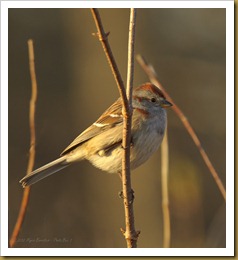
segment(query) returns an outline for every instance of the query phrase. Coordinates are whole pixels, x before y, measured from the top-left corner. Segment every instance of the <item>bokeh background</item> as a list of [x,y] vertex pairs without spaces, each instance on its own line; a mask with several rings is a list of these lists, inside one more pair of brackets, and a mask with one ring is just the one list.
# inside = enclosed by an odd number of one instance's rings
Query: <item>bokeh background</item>
[[[12,232],[17,216],[23,191],[18,181],[25,175],[27,166],[29,149],[29,132],[28,119],[31,84],[29,72],[27,42],[30,37],[34,40],[38,91],[36,122],[37,144],[35,168],[55,159],[70,142],[96,119],[119,95],[116,85],[99,41],[92,35],[96,29],[89,9],[9,9],[9,166],[9,237]],[[226,62],[226,16],[225,9],[138,9],[135,50],[153,64],[163,85],[183,111],[194,127],[220,176],[224,184],[226,180],[225,106],[226,102],[226,80],[225,76]],[[16,247],[112,247],[116,248],[127,246],[119,228],[124,226],[124,212],[122,200],[118,198],[118,193],[121,189],[121,182],[117,175],[106,174],[95,168],[86,161],[74,165],[38,183],[32,187],[28,209]],[[170,155],[170,166],[169,187],[171,222],[171,246],[188,248],[213,247],[225,247],[225,203],[198,151],[176,115],[170,110],[168,114],[168,132]],[[138,243],[138,247],[163,247],[163,227],[161,193],[160,151],[145,164],[132,173],[132,183],[136,198],[134,204],[136,229],[141,231]],[[109,40],[122,75],[126,82],[127,48],[129,9],[100,9],[105,30],[110,32]],[[148,80],[142,69],[136,63],[134,82],[136,86]]]

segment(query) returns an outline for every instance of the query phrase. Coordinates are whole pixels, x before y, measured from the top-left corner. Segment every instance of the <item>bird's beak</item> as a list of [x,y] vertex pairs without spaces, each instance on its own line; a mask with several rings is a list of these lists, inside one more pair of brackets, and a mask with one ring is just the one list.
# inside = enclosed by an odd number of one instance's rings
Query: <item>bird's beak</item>
[[164,99],[161,103],[161,107],[166,108],[173,106],[171,105],[173,104],[168,101]]

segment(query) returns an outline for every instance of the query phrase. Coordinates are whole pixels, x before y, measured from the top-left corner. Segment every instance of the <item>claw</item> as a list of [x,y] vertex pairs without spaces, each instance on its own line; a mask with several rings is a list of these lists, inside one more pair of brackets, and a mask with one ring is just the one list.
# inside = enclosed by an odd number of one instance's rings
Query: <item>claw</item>
[[[129,193],[130,194],[129,205],[131,205],[134,201],[135,196],[134,195],[134,191],[132,188]],[[119,192],[118,193],[119,198],[124,199],[123,191],[121,191]]]

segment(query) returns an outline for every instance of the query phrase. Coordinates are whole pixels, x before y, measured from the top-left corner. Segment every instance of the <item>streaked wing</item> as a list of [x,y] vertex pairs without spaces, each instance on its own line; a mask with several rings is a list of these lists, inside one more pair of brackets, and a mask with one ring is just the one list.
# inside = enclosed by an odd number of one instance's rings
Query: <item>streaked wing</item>
[[96,122],[89,127],[76,138],[61,154],[61,156],[71,151],[77,147],[90,139],[111,128],[116,126],[117,125],[122,123],[123,121],[121,105],[121,99],[119,98],[116,102],[111,105],[99,118]]

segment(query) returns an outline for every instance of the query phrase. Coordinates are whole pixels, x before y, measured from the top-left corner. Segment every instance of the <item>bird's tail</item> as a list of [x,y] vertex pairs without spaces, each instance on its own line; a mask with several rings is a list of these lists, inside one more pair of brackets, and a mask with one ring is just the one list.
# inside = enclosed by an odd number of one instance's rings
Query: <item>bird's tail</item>
[[70,165],[70,163],[67,163],[66,158],[66,156],[63,156],[59,158],[37,169],[32,172],[19,181],[25,189],[26,186],[29,186],[39,181],[64,168]]

